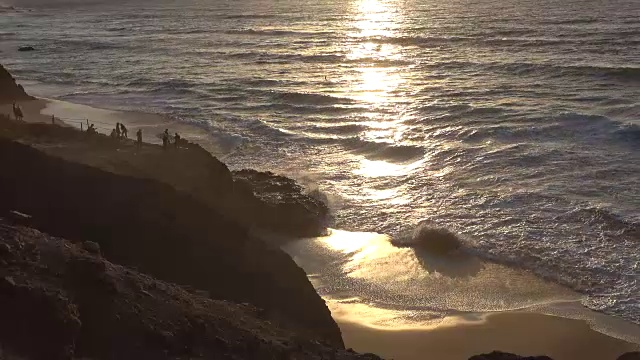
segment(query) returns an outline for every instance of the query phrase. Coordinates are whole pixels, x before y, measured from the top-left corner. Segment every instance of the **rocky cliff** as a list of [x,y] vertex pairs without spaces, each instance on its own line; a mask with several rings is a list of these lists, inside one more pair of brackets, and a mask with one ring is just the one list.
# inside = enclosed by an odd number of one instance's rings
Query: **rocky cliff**
[[208,292],[212,298],[250,303],[264,310],[265,318],[287,328],[295,329],[304,337],[315,339],[337,347],[343,347],[340,332],[324,302],[316,293],[303,271],[283,252],[251,237],[243,225],[204,202],[198,200],[189,192],[180,191],[161,181],[118,174],[51,155],[5,136],[22,131],[32,139],[52,136],[50,132],[60,132],[56,136],[69,136],[77,141],[84,139],[98,154],[102,147],[110,147],[109,139],[95,138],[87,139],[85,133],[44,124],[26,124],[6,121],[0,135],[0,213],[16,210],[31,216],[30,224],[39,230],[74,241],[93,241],[101,245],[106,260],[133,267],[163,280],[185,285]]
[[28,95],[27,95],[22,86],[17,84],[15,80],[9,72],[0,64],[0,104],[5,103],[11,103],[15,101],[27,100],[31,100],[34,98]]
[[188,194],[246,227],[297,237],[318,236],[324,233],[329,211],[324,203],[306,194],[301,186],[291,179],[266,172],[246,170],[231,173],[227,166],[198,145],[184,142],[180,149],[164,151],[160,146],[146,144],[139,150],[132,141],[116,141],[98,133],[88,142],[86,136],[71,128],[42,126],[31,126],[27,124],[5,122],[0,127],[0,131],[6,138],[17,139],[48,154],[77,163],[81,163],[116,174],[143,179],[150,179],[167,184],[179,191]]
[[356,354],[352,352],[334,348],[300,336],[288,328],[276,326],[268,320],[264,311],[252,305],[210,299],[203,293],[152,278],[132,269],[111,263],[100,256],[100,248],[94,243],[73,243],[64,239],[53,237],[30,228],[12,225],[0,218],[0,355],[0,359],[143,359],[292,359],[379,360],[377,356]]

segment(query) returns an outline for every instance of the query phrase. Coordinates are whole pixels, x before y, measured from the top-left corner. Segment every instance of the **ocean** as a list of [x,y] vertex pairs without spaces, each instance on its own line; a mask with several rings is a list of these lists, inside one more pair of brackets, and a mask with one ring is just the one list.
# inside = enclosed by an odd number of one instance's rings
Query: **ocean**
[[[392,238],[411,238],[411,232],[420,227],[444,227],[461,236],[466,251],[486,261],[533,274],[584,294],[584,306],[640,324],[640,4],[637,0],[495,1],[339,0],[294,1],[262,0],[215,1],[193,0],[84,1],[0,0],[0,60],[34,95],[105,108],[164,114],[175,120],[207,131],[208,140],[231,168],[249,167],[291,175],[327,201],[333,212],[332,229],[386,234]],[[398,294],[393,286],[376,287],[371,284],[367,291],[355,287],[350,294],[386,308],[427,308],[419,286],[410,294]],[[445,273],[435,266],[418,269],[399,258],[384,267],[407,284],[419,284],[425,274]],[[468,310],[458,302],[443,302],[439,309]],[[329,276],[335,281],[354,277],[352,269]],[[36,51],[18,52],[18,46],[33,46]],[[351,282],[344,282],[339,292],[348,291]],[[491,309],[500,309],[501,300],[494,300]]]

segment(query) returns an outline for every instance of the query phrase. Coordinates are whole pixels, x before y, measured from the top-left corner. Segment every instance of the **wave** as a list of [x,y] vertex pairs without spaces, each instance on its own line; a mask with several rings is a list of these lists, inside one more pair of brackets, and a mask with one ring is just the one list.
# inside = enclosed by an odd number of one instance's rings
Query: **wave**
[[501,124],[461,129],[453,128],[449,131],[438,131],[438,136],[450,136],[454,135],[469,141],[481,141],[489,138],[513,141],[529,141],[537,139],[549,140],[582,141],[588,142],[597,141],[605,141],[614,144],[636,145],[640,139],[640,129],[638,125],[616,121],[606,116],[569,112],[552,116],[531,118],[521,124]]
[[130,46],[122,43],[115,43],[104,41],[99,41],[94,39],[90,40],[59,39],[55,39],[54,42],[54,46],[68,50],[76,50],[85,51],[117,49],[120,50],[130,48]]
[[640,241],[640,224],[627,219],[609,210],[602,208],[592,206],[588,207],[580,207],[575,209],[558,217],[557,220],[563,223],[571,221],[576,221],[584,224],[588,226],[597,228],[606,231],[613,232],[620,236],[624,236],[632,239],[636,241]]
[[334,35],[334,32],[322,31],[315,32],[313,31],[287,30],[271,29],[256,29],[248,28],[246,29],[226,30],[222,33],[233,35],[251,35],[274,36],[297,36],[301,37],[310,36],[315,36],[324,37]]
[[391,243],[397,247],[410,247],[426,251],[430,253],[445,255],[451,254],[457,252],[463,248],[464,243],[460,237],[448,229],[443,227],[434,227],[425,222],[419,224],[413,229],[405,232],[391,238]]
[[362,155],[371,160],[385,160],[395,162],[407,162],[424,156],[426,152],[424,148],[418,146],[408,145],[399,145],[369,141],[358,138],[350,138],[342,141],[343,145],[356,154]]
[[276,15],[266,14],[232,14],[228,15],[222,16],[222,18],[227,19],[269,19],[277,17]]
[[541,24],[558,25],[563,25],[586,24],[592,24],[601,21],[600,19],[592,17],[587,17],[585,18],[563,19],[552,19],[544,20],[540,22]]
[[447,62],[434,65],[438,67],[454,69],[463,69],[474,68],[483,71],[500,72],[512,75],[538,75],[549,76],[558,78],[573,75],[581,77],[593,77],[608,78],[616,80],[636,82],[640,80],[640,67],[612,67],[593,65],[564,65],[518,62],[511,63],[497,62],[481,63],[467,62]]
[[292,62],[313,63],[340,64],[344,63],[355,64],[365,64],[369,66],[376,66],[380,67],[389,66],[400,66],[412,64],[412,62],[407,60],[389,59],[381,59],[373,57],[351,58],[343,55],[329,54],[320,54],[308,55],[296,53],[283,53],[263,52],[250,51],[246,52],[221,53],[221,55],[231,59],[249,59],[259,63],[288,63]]
[[293,92],[280,92],[272,91],[271,94],[272,99],[293,104],[310,105],[336,105],[341,104],[346,105],[353,104],[356,102],[351,99],[321,94]]
[[622,140],[629,142],[633,144],[640,144],[640,126],[636,124],[621,124],[619,129],[615,130],[615,135]]
[[369,128],[363,125],[355,124],[337,124],[332,126],[321,126],[313,125],[307,128],[308,131],[315,133],[330,134],[341,135],[356,134],[364,131]]
[[301,105],[282,103],[272,103],[268,104],[251,106],[251,110],[266,111],[285,112],[289,114],[308,115],[320,115],[345,116],[355,114],[361,111],[362,107],[341,107],[330,105]]

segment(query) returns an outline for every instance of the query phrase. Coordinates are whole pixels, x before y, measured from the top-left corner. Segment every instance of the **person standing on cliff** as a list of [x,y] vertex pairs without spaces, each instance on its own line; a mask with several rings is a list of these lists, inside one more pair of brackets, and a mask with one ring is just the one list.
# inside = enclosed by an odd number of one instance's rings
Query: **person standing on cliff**
[[181,139],[180,135],[176,132],[174,138],[174,143],[175,149],[178,149],[178,146]]
[[123,139],[124,138],[128,139],[128,131],[126,127],[121,122],[120,126]]
[[142,130],[140,129],[138,129],[136,133],[137,141],[136,143],[139,150],[140,146],[141,148],[142,142]]
[[169,141],[169,134],[168,129],[165,129],[165,130],[162,137],[163,145],[163,149],[166,150],[167,150],[168,145]]

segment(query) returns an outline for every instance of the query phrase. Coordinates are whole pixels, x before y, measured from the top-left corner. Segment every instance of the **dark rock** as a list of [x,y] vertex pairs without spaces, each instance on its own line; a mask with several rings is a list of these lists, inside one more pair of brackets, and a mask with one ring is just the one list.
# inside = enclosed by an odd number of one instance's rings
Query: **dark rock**
[[99,255],[101,254],[100,249],[100,247],[98,243],[91,241],[85,241],[83,244],[83,248],[88,252],[95,255]]
[[268,172],[262,172],[246,169],[233,172],[235,201],[243,206],[243,213],[245,218],[250,219],[253,225],[279,233],[296,236],[319,236],[325,234],[329,211],[325,203],[305,193],[304,189],[295,180]]
[[526,357],[513,354],[496,351],[490,352],[492,353],[473,356],[468,360],[553,360],[546,356],[532,356]]
[[74,342],[80,328],[77,310],[67,299],[54,291],[50,291],[44,288],[33,286],[18,286],[11,296],[3,296],[0,300],[0,339],[17,352],[27,356],[31,359],[71,359],[73,354]]
[[630,352],[626,353],[617,358],[617,360],[640,360],[640,352]]
[[[15,209],[33,216],[32,227],[79,242],[92,241],[99,244],[102,255],[110,261],[137,268],[158,278],[208,291],[212,298],[246,302],[267,310],[271,321],[285,327],[295,329],[301,334],[339,347],[343,346],[340,332],[325,303],[316,292],[302,269],[283,251],[250,236],[245,226],[199,200],[195,193],[177,190],[166,183],[130,175],[120,175],[46,154],[29,146],[0,137],[0,209],[0,213]],[[74,140],[78,131],[41,124],[28,124],[9,122],[13,132],[35,132],[39,134],[57,134],[56,144]],[[94,280],[110,288],[106,295],[117,293],[119,288],[108,283],[97,264],[73,261],[68,265],[84,275],[71,282],[89,284]],[[202,156],[204,161],[214,161],[210,155],[197,152],[195,156]],[[175,156],[188,156],[188,150]],[[218,183],[224,188],[225,180]]]
[[18,49],[18,51],[24,52],[29,51],[34,51],[35,49],[34,47],[30,46],[20,46]]
[[[0,345],[11,352],[2,353],[9,359],[161,359],[334,359],[349,360],[362,359],[379,360],[379,358],[351,353],[299,336],[296,329],[278,326],[254,316],[255,307],[201,297],[173,284],[165,283],[87,253],[82,247],[28,228],[5,225],[0,221],[0,243],[20,238],[24,249],[34,249],[43,255],[35,263],[20,262],[3,271],[10,274],[0,278]],[[109,284],[114,284],[123,291],[109,295]],[[145,295],[145,288],[164,290]],[[293,344],[289,349],[273,338]],[[45,263],[49,271],[41,271]]]
[[34,98],[28,95],[27,95],[22,86],[17,84],[15,80],[7,70],[0,64],[0,104],[5,103],[10,103],[14,101],[27,100],[31,100]]
[[12,211],[8,212],[7,217],[8,220],[15,224],[26,225],[28,225],[32,217],[30,215],[19,212],[14,210],[15,211]]
[[0,257],[5,257],[11,255],[12,251],[11,246],[5,243],[0,243]]
[[7,294],[9,294],[16,290],[16,286],[17,286],[13,277],[9,276],[5,276],[5,277],[0,278],[0,293]]

